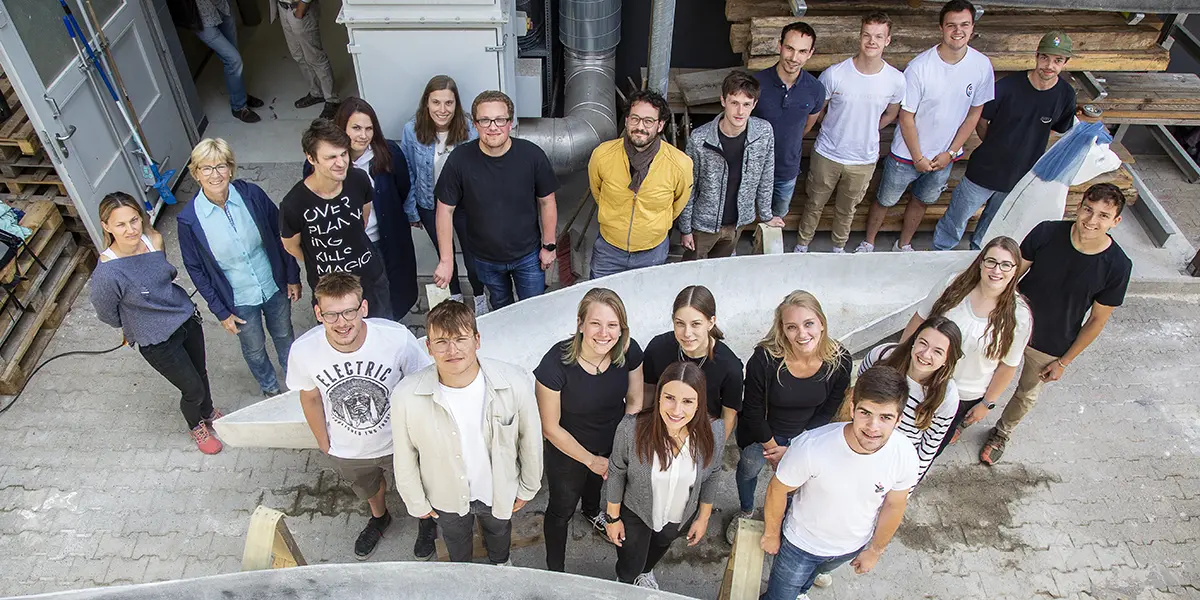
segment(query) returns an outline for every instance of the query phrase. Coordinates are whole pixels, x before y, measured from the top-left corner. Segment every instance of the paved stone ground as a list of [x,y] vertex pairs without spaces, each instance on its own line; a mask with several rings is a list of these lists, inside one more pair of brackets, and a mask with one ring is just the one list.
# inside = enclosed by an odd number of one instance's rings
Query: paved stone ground
[[[1130,297],[1094,348],[1079,359],[1062,382],[1050,386],[1028,421],[1022,425],[1002,464],[991,469],[977,464],[974,456],[987,428],[978,425],[942,458],[914,496],[903,528],[876,571],[864,577],[839,569],[833,589],[813,591],[812,598],[1200,598],[1200,294]],[[65,358],[44,368],[15,407],[0,419],[0,596],[117,584],[148,582],[238,571],[249,514],[259,503],[283,510],[309,562],[352,562],[352,541],[365,521],[365,512],[315,452],[232,448],[208,458],[195,451],[175,406],[176,392],[131,349],[92,359]],[[707,539],[695,548],[674,547],[656,573],[665,590],[702,598],[714,598],[729,547],[720,534],[737,501],[731,475],[736,452],[727,449],[718,510]],[[236,409],[260,399],[233,340],[210,317],[205,325],[214,395],[221,408]],[[85,292],[45,354],[112,347],[119,335],[95,320]],[[615,553],[578,521],[567,553],[570,572],[611,579]],[[372,561],[410,560],[415,523],[398,518]],[[541,544],[513,552],[517,566],[544,566]],[[526,510],[518,529],[546,507],[543,493]],[[315,324],[311,312],[295,309],[297,331]],[[405,514],[394,494],[388,498],[395,515]]]

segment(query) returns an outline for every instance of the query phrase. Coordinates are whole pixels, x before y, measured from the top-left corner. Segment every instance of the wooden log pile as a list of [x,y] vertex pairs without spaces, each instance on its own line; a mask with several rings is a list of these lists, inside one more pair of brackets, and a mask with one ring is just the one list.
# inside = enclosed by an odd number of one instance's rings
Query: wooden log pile
[[1079,100],[1099,107],[1104,111],[1103,120],[1111,124],[1174,125],[1200,125],[1200,77],[1193,73],[1143,73],[1101,72],[1092,74],[1107,91],[1107,96],[1100,99],[1091,99],[1090,91],[1086,90],[1076,77],[1074,83]]

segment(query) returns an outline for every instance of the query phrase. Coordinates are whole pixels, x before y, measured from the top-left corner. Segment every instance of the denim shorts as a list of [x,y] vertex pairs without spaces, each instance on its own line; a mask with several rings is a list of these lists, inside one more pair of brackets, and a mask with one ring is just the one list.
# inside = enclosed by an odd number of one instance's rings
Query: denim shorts
[[921,173],[912,164],[902,162],[890,154],[883,160],[883,173],[877,192],[877,202],[884,207],[896,206],[905,190],[910,186],[914,198],[927,205],[936,203],[947,183],[951,171],[952,165],[937,171]]

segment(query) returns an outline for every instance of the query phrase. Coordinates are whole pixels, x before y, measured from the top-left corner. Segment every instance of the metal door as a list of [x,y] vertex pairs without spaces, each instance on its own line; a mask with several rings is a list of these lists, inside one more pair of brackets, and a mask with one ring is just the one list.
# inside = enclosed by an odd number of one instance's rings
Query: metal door
[[[84,70],[63,22],[63,11],[56,0],[0,0],[0,58],[34,126],[98,248],[102,241],[97,212],[98,203],[109,192],[124,191],[158,206],[158,193],[143,183],[140,158],[133,152],[132,135],[94,69]],[[176,179],[181,174],[190,150],[189,138],[165,71],[144,6],[140,0],[91,0],[130,98],[147,138],[146,142],[164,170],[177,169]],[[82,28],[92,36],[84,0],[67,0]],[[92,48],[100,49],[93,36]]]

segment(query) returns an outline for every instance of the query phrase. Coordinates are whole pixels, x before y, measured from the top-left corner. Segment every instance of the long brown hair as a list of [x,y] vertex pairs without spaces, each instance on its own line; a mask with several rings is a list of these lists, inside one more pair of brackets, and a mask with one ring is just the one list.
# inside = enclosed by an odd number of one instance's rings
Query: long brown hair
[[611,308],[617,316],[620,325],[621,335],[617,342],[609,352],[609,358],[612,364],[618,367],[624,365],[625,355],[631,338],[626,310],[622,300],[614,291],[606,288],[593,288],[586,293],[578,305],[576,331],[571,341],[563,351],[563,364],[570,364],[575,362],[579,359],[583,343],[583,335],[578,328],[586,321],[588,313],[593,304],[602,304]]
[[[98,210],[101,223],[106,223],[114,210],[124,207],[132,208],[137,212],[140,218],[143,236],[153,230],[150,217],[143,205],[129,194],[124,192],[118,191],[106,195],[99,204]],[[107,247],[112,245],[115,241],[112,235],[102,229],[104,242]]]
[[451,146],[466,142],[469,138],[468,117],[464,109],[456,82],[449,75],[436,75],[428,81],[420,100],[415,115],[415,133],[418,142],[427,146],[435,142],[437,135],[437,127],[429,113],[428,102],[432,93],[436,91],[448,90],[452,92],[455,102],[455,110],[448,127],[446,145]]
[[373,137],[370,144],[373,154],[371,165],[371,174],[390,173],[392,169],[392,157],[376,113],[369,103],[358,97],[351,96],[343,99],[334,117],[335,124],[342,130],[346,129],[349,120],[355,113],[361,113],[369,116],[373,129]]
[[924,398],[916,409],[915,422],[916,427],[923,430],[930,427],[934,416],[944,400],[947,387],[953,376],[958,360],[961,356],[962,336],[960,329],[953,321],[943,315],[935,315],[926,320],[917,328],[916,332],[904,342],[895,347],[887,359],[883,360],[880,364],[892,367],[906,376],[911,365],[913,348],[920,333],[927,329],[933,329],[945,335],[949,341],[945,364],[931,375],[924,385]]
[[791,353],[791,348],[784,329],[784,310],[790,307],[805,307],[815,313],[822,326],[822,336],[817,352],[822,363],[830,367],[827,371],[830,375],[843,350],[841,344],[829,335],[827,319],[819,302],[810,292],[797,290],[788,294],[775,310],[772,325],[765,337],[758,343],[771,357],[780,361],[779,369],[783,370],[786,359]]
[[713,459],[715,451],[715,444],[708,419],[702,417],[706,415],[706,379],[701,367],[688,361],[671,363],[662,373],[656,387],[654,401],[638,414],[635,430],[635,447],[638,458],[645,464],[651,464],[656,455],[664,472],[670,465],[675,455],[672,439],[660,414],[660,402],[665,385],[673,381],[679,381],[691,387],[697,394],[697,408],[691,420],[686,424],[692,459],[706,469]]
[[968,268],[953,279],[935,303],[931,311],[931,315],[942,315],[962,302],[981,281],[982,263],[990,249],[999,248],[1011,255],[1015,264],[1013,276],[997,300],[996,305],[988,315],[988,323],[983,336],[990,334],[985,351],[985,356],[997,361],[1007,354],[1014,340],[1017,322],[1016,311],[1022,300],[1016,289],[1024,263],[1018,243],[1010,237],[1000,236],[988,242]]
[[[691,285],[686,287],[676,296],[672,310],[672,319],[681,308],[691,308],[697,310],[706,318],[712,320],[716,315],[716,303],[715,298],[709,289],[702,285]],[[720,328],[715,323],[708,333],[710,338],[717,341],[723,340],[725,336]],[[716,343],[709,343],[709,358],[714,358]]]

